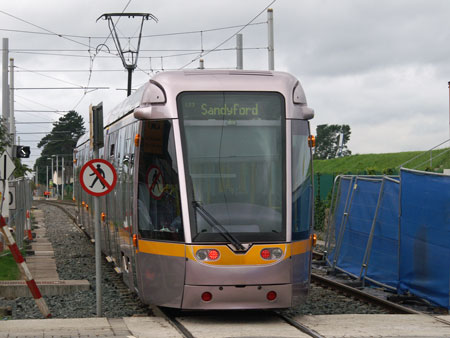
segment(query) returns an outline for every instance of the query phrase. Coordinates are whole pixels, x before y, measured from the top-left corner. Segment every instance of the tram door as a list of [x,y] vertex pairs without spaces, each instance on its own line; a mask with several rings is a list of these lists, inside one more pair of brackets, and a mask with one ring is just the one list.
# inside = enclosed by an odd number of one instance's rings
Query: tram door
[[135,234],[135,230],[132,226],[133,222],[133,206],[134,194],[134,183],[133,185],[135,174],[135,161],[137,149],[134,143],[134,138],[137,128],[138,123],[135,123],[127,126],[126,131],[125,154],[123,161],[124,170],[126,171],[126,191],[125,195],[126,199],[124,202],[126,206],[125,221],[129,225],[130,233],[130,243],[133,243],[130,247],[130,259],[131,277],[130,287],[132,287],[136,290],[138,290],[138,285],[137,262],[137,258],[134,244],[133,235]]
[[291,120],[292,148],[292,233],[293,253],[292,257],[293,271],[293,304],[301,304],[305,299],[308,288],[311,265],[311,247],[304,245],[305,242],[310,243],[308,240],[312,230],[313,191],[312,178],[312,156],[311,149],[308,144],[308,137],[310,133],[308,121],[298,120]]
[[185,264],[184,235],[181,213],[178,172],[174,138],[173,124],[172,120],[147,120],[142,122],[141,141],[139,156],[138,183],[138,200],[137,198],[139,247],[138,260],[139,265],[141,297],[148,302],[159,305],[176,307],[181,306],[182,295],[184,286]]

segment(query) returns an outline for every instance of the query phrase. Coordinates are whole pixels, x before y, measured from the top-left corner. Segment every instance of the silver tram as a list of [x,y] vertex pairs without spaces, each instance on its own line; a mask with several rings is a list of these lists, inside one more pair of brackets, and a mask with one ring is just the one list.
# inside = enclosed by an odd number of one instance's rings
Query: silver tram
[[[159,73],[112,111],[105,120],[105,140],[99,156],[113,164],[117,171],[118,181],[114,191],[100,199],[101,213],[102,249],[108,260],[112,261],[127,284],[145,303],[183,309],[253,309],[290,307],[303,301],[309,289],[313,237],[312,226],[313,194],[309,120],[315,113],[308,107],[303,89],[297,79],[287,73],[262,71],[224,71],[194,70]],[[76,184],[76,197],[80,222],[94,236],[92,199]],[[89,145],[89,136],[85,135],[79,141],[75,150],[75,166],[78,173],[84,163],[93,157]]]

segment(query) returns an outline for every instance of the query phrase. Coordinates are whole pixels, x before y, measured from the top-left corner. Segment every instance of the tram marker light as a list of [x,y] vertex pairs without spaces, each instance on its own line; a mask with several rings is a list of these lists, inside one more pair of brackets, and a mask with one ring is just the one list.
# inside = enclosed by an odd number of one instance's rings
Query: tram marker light
[[138,246],[138,238],[137,234],[133,234],[133,246],[137,248]]
[[310,148],[314,148],[316,145],[316,140],[314,135],[310,135],[308,138],[308,144]]
[[269,291],[266,296],[269,301],[274,301],[276,299],[277,295],[278,294],[274,291]]
[[313,234],[312,237],[312,246],[315,247],[316,247],[317,243],[317,234]]
[[140,134],[136,134],[134,140],[135,146],[138,147],[140,143],[140,138],[141,138]]
[[212,294],[209,292],[206,292],[202,293],[201,297],[203,301],[208,302],[212,300]]

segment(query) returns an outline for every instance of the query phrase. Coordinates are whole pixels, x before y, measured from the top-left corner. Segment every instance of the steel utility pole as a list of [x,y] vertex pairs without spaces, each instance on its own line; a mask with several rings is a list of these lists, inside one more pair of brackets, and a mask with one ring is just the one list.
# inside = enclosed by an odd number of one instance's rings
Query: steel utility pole
[[9,95],[8,72],[8,38],[3,38],[2,43],[3,52],[2,55],[2,116],[6,124],[9,118]]
[[[127,96],[131,95],[132,79],[132,74],[137,65],[141,41],[143,24],[145,20],[153,19],[157,23],[158,19],[150,13],[107,13],[100,16],[97,21],[102,18],[105,20],[108,20],[108,26],[117,50],[119,54],[123,64],[124,68],[128,70]],[[120,18],[122,17],[126,17],[130,18],[141,17],[140,31],[137,44],[137,48],[134,50],[130,49],[124,49],[121,44],[116,28],[117,21],[115,24],[113,20],[116,17]]]
[[238,34],[236,35],[236,39],[237,63],[237,69],[243,69],[243,36],[242,34]]
[[[2,58],[2,116],[7,129],[7,134],[11,133],[10,132],[9,117],[9,95],[8,72],[8,60],[9,48],[8,46],[9,42],[8,38],[3,38],[2,45],[3,49]],[[9,196],[9,187],[7,179],[5,176],[6,173],[2,172],[3,178],[2,185],[0,191],[3,196]],[[3,207],[3,202],[0,212],[4,218],[9,218],[9,207]],[[11,146],[6,148],[8,153],[12,155],[12,143]]]
[[274,39],[273,18],[273,9],[269,8],[267,11],[268,19],[268,62],[269,70],[274,70]]
[[[15,127],[14,106],[14,59],[10,57],[10,97],[9,126],[11,138],[11,141],[12,149],[14,149],[14,145],[16,145],[15,136],[16,136]],[[11,154],[12,158],[16,157],[16,154]]]

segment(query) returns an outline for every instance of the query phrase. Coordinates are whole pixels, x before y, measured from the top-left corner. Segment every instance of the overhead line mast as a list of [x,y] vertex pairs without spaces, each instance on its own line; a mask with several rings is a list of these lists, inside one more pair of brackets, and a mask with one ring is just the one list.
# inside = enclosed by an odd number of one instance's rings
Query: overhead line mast
[[[114,42],[117,50],[122,61],[124,68],[128,70],[128,75],[127,96],[131,95],[132,78],[132,74],[137,65],[142,35],[143,24],[145,20],[151,19],[158,23],[158,19],[150,13],[105,13],[97,19],[97,21],[102,18],[105,20],[108,20],[108,26],[110,30]],[[124,49],[121,44],[118,35],[116,28],[116,24],[113,20],[114,17],[129,17],[127,18],[141,17],[141,21],[139,34],[137,47],[134,51],[129,46],[128,50]]]

